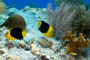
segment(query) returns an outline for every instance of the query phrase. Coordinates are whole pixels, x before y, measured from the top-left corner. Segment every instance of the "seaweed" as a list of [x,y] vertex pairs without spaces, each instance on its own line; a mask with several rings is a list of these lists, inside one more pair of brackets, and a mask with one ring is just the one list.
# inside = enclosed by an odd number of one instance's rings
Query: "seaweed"
[[85,3],[84,0],[54,0],[56,6],[58,6],[63,2],[70,4],[79,6],[80,5],[85,5],[85,6],[87,9],[88,11],[89,7],[89,3]]
[[90,42],[89,39],[85,39],[85,35],[84,35],[81,33],[79,33],[79,37],[75,37],[78,35],[76,33],[72,34],[71,30],[70,32],[69,30],[65,36],[62,36],[63,41],[64,40],[68,39],[69,41],[67,45],[66,46],[66,52],[67,54],[72,53],[77,53],[76,59],[77,58],[79,58],[83,50],[83,49],[88,47]]
[[64,33],[65,33],[69,30],[71,30],[71,23],[74,18],[75,14],[75,11],[72,5],[68,4],[64,4],[66,3],[64,2],[56,8],[54,12],[52,9],[52,7],[49,3],[49,7],[47,9],[47,13],[49,17],[48,18],[49,24],[53,27],[55,34],[55,38],[60,38],[60,36]]
[[75,18],[73,19],[72,23],[71,27],[72,25],[72,31],[73,33],[77,33],[78,36],[80,34],[78,33],[83,33],[85,35],[87,35],[85,36],[89,38],[90,34],[90,27],[89,29],[90,23],[90,10],[85,11],[87,10],[86,9],[84,5],[79,5],[81,6],[76,6],[75,14]]

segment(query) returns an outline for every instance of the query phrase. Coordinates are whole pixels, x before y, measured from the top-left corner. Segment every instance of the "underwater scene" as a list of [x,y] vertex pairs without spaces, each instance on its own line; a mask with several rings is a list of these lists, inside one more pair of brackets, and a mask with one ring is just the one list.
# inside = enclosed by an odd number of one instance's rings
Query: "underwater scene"
[[0,0],[0,60],[90,60],[90,0]]

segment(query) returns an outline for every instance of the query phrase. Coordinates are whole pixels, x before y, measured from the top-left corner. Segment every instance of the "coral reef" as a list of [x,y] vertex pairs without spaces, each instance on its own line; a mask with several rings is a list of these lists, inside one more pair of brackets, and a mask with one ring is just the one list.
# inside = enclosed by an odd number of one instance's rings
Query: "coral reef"
[[71,31],[68,31],[66,35],[61,37],[63,38],[62,39],[64,40],[68,39],[69,41],[69,42],[66,46],[66,52],[67,54],[72,53],[77,53],[77,56],[81,56],[80,55],[83,49],[88,47],[90,42],[88,39],[85,39],[85,35],[84,37],[82,33],[79,33],[79,37],[76,37],[76,33],[74,34],[73,35]]
[[[15,9],[16,8],[12,8],[8,9],[7,13],[4,14],[6,15],[2,17],[4,17],[6,16],[5,20],[6,19],[7,19],[6,21],[13,15],[15,14],[19,14],[18,17],[19,18],[18,21],[20,21],[20,20],[19,16],[23,16],[22,21],[23,19],[24,18],[27,25],[28,26],[23,26],[26,27],[27,34],[26,37],[25,37],[21,40],[17,40],[10,42],[12,41],[5,41],[7,40],[4,35],[5,35],[8,29],[5,30],[5,28],[0,28],[0,59],[7,60],[74,60],[74,57],[77,58],[79,58],[83,60],[85,56],[80,56],[83,50],[84,49],[89,46],[89,40],[84,38],[88,35],[84,36],[86,35],[82,32],[83,33],[77,32],[79,33],[73,34],[72,33],[72,32],[67,32],[69,33],[64,36],[63,35],[63,40],[65,40],[65,42],[63,42],[63,44],[64,46],[61,45],[62,42],[60,40],[56,41],[56,39],[52,38],[43,38],[46,37],[42,35],[39,31],[37,27],[38,25],[37,23],[39,19],[44,21],[47,22],[49,21],[49,23],[54,29],[56,36],[58,36],[60,38],[62,34],[60,33],[65,33],[69,30],[73,31],[73,33],[74,33],[76,32],[72,29],[76,26],[77,28],[78,26],[79,25],[75,26],[77,25],[72,25],[73,23],[76,24],[78,24],[74,22],[77,21],[79,18],[79,16],[81,20],[79,20],[81,23],[82,17],[81,17],[83,14],[83,21],[85,16],[85,19],[86,20],[86,16],[89,17],[89,11],[86,11],[85,6],[82,5],[77,7],[76,5],[73,9],[73,6],[69,4],[67,4],[63,2],[60,6],[57,7],[55,11],[50,10],[51,6],[47,9],[49,10],[47,11],[46,8],[40,9],[42,8],[31,8],[31,7],[24,10],[25,9],[22,9],[23,11]],[[68,53],[77,53],[77,56],[72,56],[72,55]],[[90,60],[90,58],[85,58],[86,60]],[[6,51],[2,51],[3,49],[7,51],[8,52],[4,53]],[[15,16],[15,21],[13,22],[17,22],[16,18]],[[48,15],[50,16],[47,16],[46,11],[48,12]],[[10,17],[8,19],[7,18],[9,15]],[[14,18],[12,19],[12,17],[10,21],[13,20]],[[1,19],[5,21],[3,18],[0,19],[1,20]],[[85,25],[87,23],[84,21]],[[46,18],[49,17],[49,20]],[[87,18],[88,21],[90,19],[88,18]],[[85,26],[83,24],[83,23],[81,25]],[[89,26],[88,24],[87,28]],[[88,14],[85,13],[87,12]],[[20,24],[22,25],[21,22]],[[80,16],[79,14],[80,12]],[[15,23],[14,25],[16,25]],[[66,50],[66,54],[65,52]],[[1,22],[0,23],[1,25]],[[45,47],[47,48],[44,48]]]

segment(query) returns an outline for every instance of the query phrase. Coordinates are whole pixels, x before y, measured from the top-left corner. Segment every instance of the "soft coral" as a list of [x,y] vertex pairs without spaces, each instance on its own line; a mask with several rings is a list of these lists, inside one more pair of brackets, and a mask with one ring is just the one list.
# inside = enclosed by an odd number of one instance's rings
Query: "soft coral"
[[64,40],[68,39],[69,41],[67,45],[66,46],[66,52],[67,54],[72,53],[77,53],[78,58],[79,57],[83,49],[89,46],[90,41],[87,39],[85,39],[85,35],[84,37],[82,33],[79,33],[79,37],[75,37],[77,36],[75,32],[75,34],[70,34],[73,32],[69,31],[68,32],[65,36],[62,36],[63,41]]

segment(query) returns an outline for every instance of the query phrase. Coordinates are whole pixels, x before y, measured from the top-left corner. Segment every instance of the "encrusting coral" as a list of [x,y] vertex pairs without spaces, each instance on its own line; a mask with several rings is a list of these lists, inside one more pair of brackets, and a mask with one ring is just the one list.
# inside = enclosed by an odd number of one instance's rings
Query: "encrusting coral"
[[73,32],[70,31],[69,30],[65,36],[62,36],[63,41],[64,40],[68,39],[69,41],[69,42],[66,46],[66,52],[67,54],[72,53],[77,53],[78,57],[79,56],[83,49],[89,46],[90,41],[87,39],[85,39],[85,35],[84,37],[82,33],[79,33],[79,37],[76,37],[77,34],[76,33],[74,34],[70,34]]

